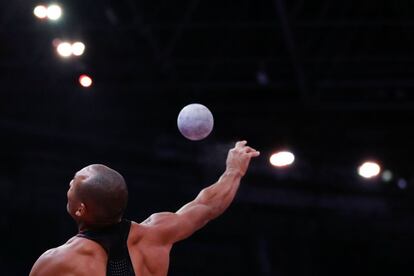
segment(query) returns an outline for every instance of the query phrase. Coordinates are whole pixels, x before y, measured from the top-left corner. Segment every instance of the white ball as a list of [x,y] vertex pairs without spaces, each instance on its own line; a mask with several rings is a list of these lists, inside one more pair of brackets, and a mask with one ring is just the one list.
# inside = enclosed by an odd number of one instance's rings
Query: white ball
[[196,104],[190,104],[184,107],[180,112],[178,116],[177,122],[178,128],[182,135],[188,139],[194,141],[201,140],[207,137],[211,132],[213,128],[214,122],[213,116],[209,109],[203,105],[194,103]]

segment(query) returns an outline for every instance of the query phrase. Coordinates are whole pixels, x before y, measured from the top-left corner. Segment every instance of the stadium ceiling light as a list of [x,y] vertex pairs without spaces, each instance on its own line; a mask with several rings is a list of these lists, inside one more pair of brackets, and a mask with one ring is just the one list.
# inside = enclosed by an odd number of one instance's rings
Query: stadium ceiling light
[[80,85],[86,88],[90,87],[92,84],[93,83],[92,78],[85,74],[83,74],[79,77],[79,81]]
[[72,54],[72,45],[68,42],[61,42],[57,47],[57,51],[59,55],[65,58],[67,58],[71,56]]
[[71,45],[72,53],[72,54],[76,56],[80,56],[84,53],[85,49],[85,44],[81,42],[76,42]]
[[60,6],[56,4],[51,4],[53,5],[48,6],[47,11],[47,16],[49,19],[54,21],[59,19],[62,15],[62,10]]
[[272,155],[269,160],[272,165],[276,167],[285,167],[289,166],[294,163],[295,158],[294,154],[288,151],[282,151],[272,154]]
[[380,165],[375,162],[364,162],[358,169],[358,173],[361,177],[369,179],[377,176],[380,174],[381,170]]
[[42,5],[39,5],[35,7],[33,12],[36,17],[40,19],[45,19],[47,16],[47,7],[46,7]]

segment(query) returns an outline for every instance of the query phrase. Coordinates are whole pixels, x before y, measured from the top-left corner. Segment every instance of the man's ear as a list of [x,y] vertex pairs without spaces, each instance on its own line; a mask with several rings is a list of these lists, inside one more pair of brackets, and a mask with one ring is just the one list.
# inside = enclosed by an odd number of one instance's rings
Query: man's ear
[[75,213],[76,216],[79,217],[84,216],[84,215],[86,211],[86,205],[85,207],[84,203],[81,203]]

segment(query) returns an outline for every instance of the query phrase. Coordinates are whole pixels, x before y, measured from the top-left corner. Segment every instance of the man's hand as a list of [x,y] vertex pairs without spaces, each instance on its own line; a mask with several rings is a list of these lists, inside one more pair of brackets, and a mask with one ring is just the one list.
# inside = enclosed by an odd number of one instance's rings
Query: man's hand
[[260,155],[260,153],[254,149],[246,145],[248,141],[240,141],[236,143],[234,148],[229,151],[226,163],[227,166],[225,171],[238,173],[242,176],[244,176],[246,172],[249,165],[251,159]]

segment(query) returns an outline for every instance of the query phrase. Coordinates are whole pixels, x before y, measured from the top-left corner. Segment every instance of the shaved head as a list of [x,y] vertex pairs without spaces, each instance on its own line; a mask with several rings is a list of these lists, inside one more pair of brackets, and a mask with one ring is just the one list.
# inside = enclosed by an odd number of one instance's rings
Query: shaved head
[[73,181],[76,182],[76,185],[74,193],[77,200],[85,205],[90,215],[91,222],[98,225],[103,224],[109,224],[118,222],[122,217],[127,205],[128,197],[128,190],[124,178],[116,171],[106,166],[98,164],[94,164],[86,167],[77,172]]

